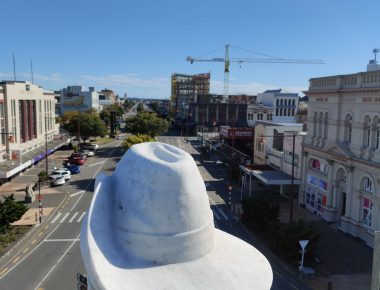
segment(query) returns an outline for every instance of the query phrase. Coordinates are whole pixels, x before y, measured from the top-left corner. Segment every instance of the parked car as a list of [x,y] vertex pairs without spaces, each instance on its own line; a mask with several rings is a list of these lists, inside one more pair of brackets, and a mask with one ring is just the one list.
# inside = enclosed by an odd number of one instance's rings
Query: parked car
[[69,170],[64,169],[62,170],[56,170],[52,171],[50,176],[52,176],[59,175],[64,177],[65,181],[67,181],[71,178],[71,174]]
[[86,149],[82,149],[80,152],[80,153],[84,153],[86,155],[84,156],[91,157],[95,155],[95,153],[96,152],[92,151]]
[[73,164],[67,163],[65,166],[65,168],[69,170],[71,174],[76,174],[80,173],[80,166]]
[[49,180],[51,184],[51,186],[59,186],[65,184],[65,180],[63,176],[59,175],[53,175],[49,177]]
[[76,157],[72,157],[69,159],[69,163],[71,163],[77,165],[83,165],[85,163],[86,159],[86,157],[84,156],[74,156]]
[[84,149],[92,151],[97,150],[99,147],[99,145],[94,143],[85,143],[80,145],[81,149]]

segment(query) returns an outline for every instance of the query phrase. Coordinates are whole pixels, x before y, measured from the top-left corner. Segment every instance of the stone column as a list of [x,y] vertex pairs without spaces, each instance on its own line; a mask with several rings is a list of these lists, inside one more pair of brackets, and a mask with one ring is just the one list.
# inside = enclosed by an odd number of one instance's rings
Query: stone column
[[353,195],[353,181],[354,171],[354,167],[348,167],[347,170],[347,174],[346,193],[346,203],[345,216],[351,218],[352,205]]
[[328,192],[327,207],[328,207],[332,208],[333,206],[334,187],[333,176],[333,166],[334,162],[331,160],[328,161],[329,165],[328,180]]
[[334,182],[333,190],[332,207],[335,209],[337,209],[338,206],[337,205],[338,198],[339,184],[338,182]]

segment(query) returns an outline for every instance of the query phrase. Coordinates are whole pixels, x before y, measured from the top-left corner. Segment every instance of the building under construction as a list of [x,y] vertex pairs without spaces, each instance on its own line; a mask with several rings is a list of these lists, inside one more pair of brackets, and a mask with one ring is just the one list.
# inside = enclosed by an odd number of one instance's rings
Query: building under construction
[[179,74],[176,73],[171,75],[171,100],[173,105],[173,109],[175,116],[177,120],[185,120],[189,113],[189,104],[197,101],[197,95],[206,95],[210,93],[210,73],[198,74],[193,75]]

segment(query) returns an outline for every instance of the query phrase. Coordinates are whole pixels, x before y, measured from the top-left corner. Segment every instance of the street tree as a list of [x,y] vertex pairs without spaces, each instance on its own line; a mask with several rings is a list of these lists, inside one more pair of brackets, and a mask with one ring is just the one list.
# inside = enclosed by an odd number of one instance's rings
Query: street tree
[[115,112],[117,117],[121,117],[124,112],[123,107],[119,105],[115,104],[112,105],[108,106],[107,106],[100,112],[99,116],[101,120],[105,123],[108,128],[110,121],[111,112]]
[[79,134],[81,138],[85,141],[91,137],[99,136],[104,137],[106,133],[106,127],[103,121],[98,117],[100,116],[80,112],[76,112],[76,115],[65,122],[64,127],[67,131],[73,135]]
[[15,200],[13,193],[12,195],[6,196],[5,196],[3,201],[0,201],[0,233],[4,233],[10,226],[11,223],[20,219],[25,212],[26,212],[28,208],[21,202]]
[[134,117],[128,120],[128,125],[129,131],[133,134],[146,134],[154,137],[163,133],[167,132],[169,125],[168,121],[164,119],[157,117],[157,114],[153,113],[145,112],[141,112]]
[[139,135],[134,135],[128,136],[128,138],[123,142],[122,147],[126,150],[128,150],[133,145],[145,142],[151,142],[155,141],[155,139],[149,135],[143,134],[137,134]]
[[144,112],[145,110],[143,103],[140,103],[138,104],[136,109],[138,113]]

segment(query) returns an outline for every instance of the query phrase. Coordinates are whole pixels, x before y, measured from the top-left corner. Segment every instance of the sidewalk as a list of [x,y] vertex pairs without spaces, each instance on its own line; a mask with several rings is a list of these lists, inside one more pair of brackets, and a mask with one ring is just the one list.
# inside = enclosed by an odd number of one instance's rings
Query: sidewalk
[[[0,186],[0,196],[7,196],[13,194],[16,200],[21,201],[25,201],[26,189],[27,185],[34,184],[38,179],[38,173],[46,167],[44,161],[35,167],[31,168],[14,178],[10,181],[5,183]],[[43,210],[42,221],[49,217],[56,207],[57,208],[67,196],[67,194],[59,188],[49,188],[41,188],[41,202]],[[32,203],[24,203],[30,209],[23,215],[21,219],[13,223],[13,225],[34,225],[39,223],[39,203],[38,199],[39,193],[38,189],[34,191],[35,199]],[[58,151],[49,156],[49,167],[54,166],[60,167],[64,158],[72,152],[70,151]]]

